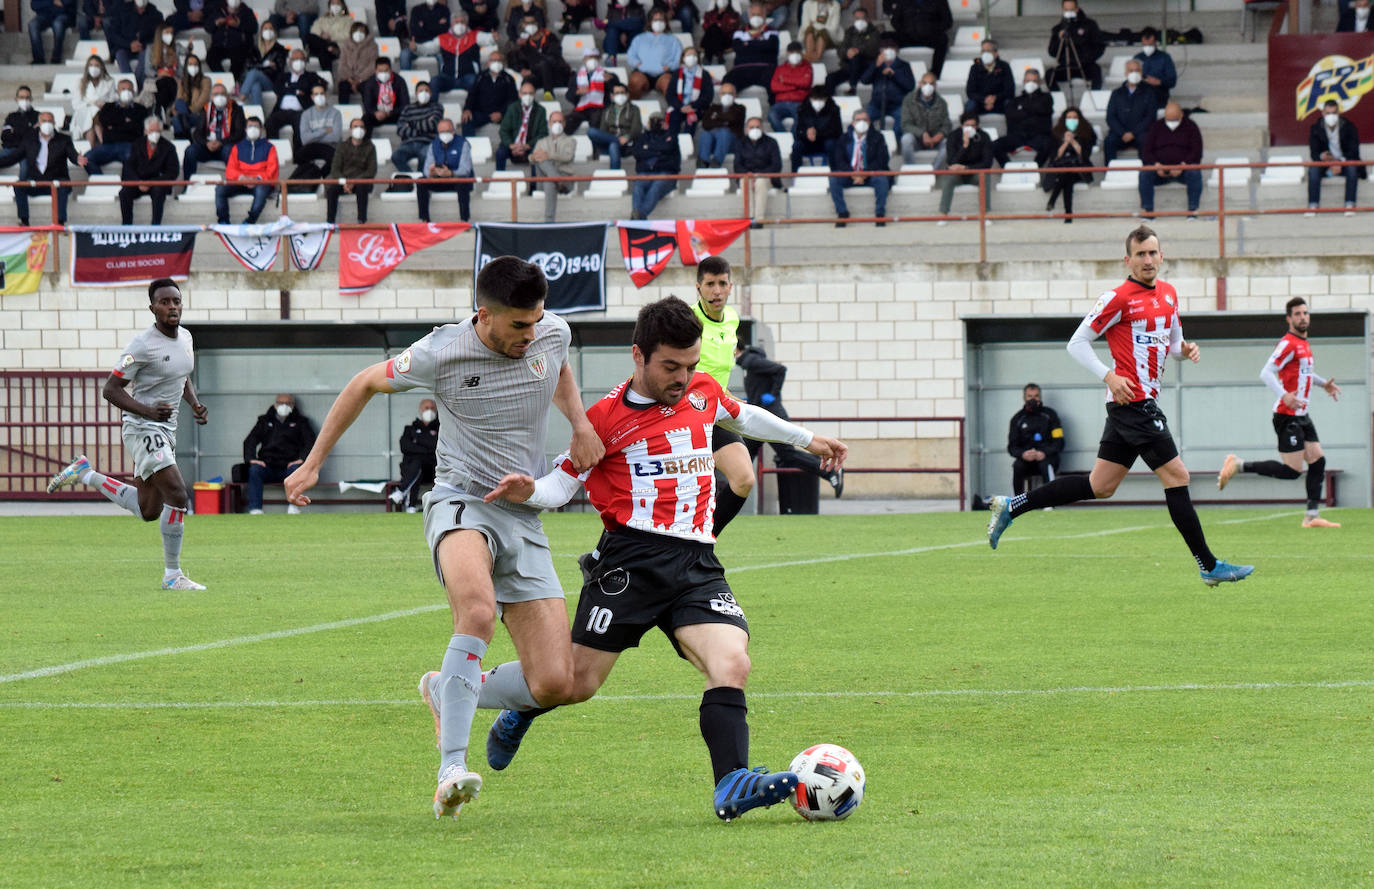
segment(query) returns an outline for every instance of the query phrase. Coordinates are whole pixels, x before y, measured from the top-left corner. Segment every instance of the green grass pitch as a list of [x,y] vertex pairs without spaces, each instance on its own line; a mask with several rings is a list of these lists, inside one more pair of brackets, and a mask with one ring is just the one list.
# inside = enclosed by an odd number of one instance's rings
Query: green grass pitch
[[[982,537],[986,514],[740,518],[718,547],[753,630],[750,696],[754,762],[780,770],[806,745],[830,741],[851,748],[869,771],[865,802],[845,823],[805,824],[785,804],[722,824],[711,814],[709,765],[696,722],[702,680],[656,633],[623,658],[598,699],[541,717],[510,770],[489,772],[480,751],[492,713],[478,712],[472,757],[487,783],[457,823],[429,813],[437,760],[430,717],[414,689],[419,674],[437,667],[451,629],[415,515],[195,516],[187,524],[184,564],[206,593],[161,592],[157,529],[126,518],[2,519],[0,697],[0,887],[597,887],[1326,887],[1374,885],[1374,521],[1367,510],[1330,510],[1342,530],[1302,531],[1298,511],[1204,509],[1202,520],[1218,556],[1259,566],[1245,583],[1206,589],[1162,507],[1155,509],[1067,509],[1019,518],[994,554]],[[545,519],[563,581],[575,591],[575,557],[596,539],[592,515],[550,515]],[[487,665],[511,657],[509,639],[499,629]]]

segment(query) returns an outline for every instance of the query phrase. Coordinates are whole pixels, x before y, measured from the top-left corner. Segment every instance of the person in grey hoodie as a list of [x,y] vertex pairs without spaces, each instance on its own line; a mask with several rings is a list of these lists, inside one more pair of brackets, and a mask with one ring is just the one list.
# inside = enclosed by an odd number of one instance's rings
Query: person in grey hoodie
[[301,112],[296,130],[298,144],[294,148],[293,160],[296,164],[315,163],[323,169],[328,169],[338,144],[344,135],[342,118],[339,109],[328,104],[327,88],[321,83],[313,86],[311,95],[312,104]]

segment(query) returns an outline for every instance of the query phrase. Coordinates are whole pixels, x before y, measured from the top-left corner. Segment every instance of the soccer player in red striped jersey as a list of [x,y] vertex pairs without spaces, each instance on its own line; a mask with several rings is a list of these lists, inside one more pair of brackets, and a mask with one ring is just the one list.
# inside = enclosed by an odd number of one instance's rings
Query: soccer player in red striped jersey
[[[1189,493],[1189,475],[1167,426],[1167,419],[1156,402],[1166,357],[1199,361],[1199,345],[1183,340],[1176,290],[1157,278],[1163,257],[1156,233],[1142,224],[1127,236],[1125,263],[1131,274],[1121,286],[1103,293],[1070,340],[1068,353],[1107,385],[1107,419],[1093,470],[1089,476],[1063,476],[1024,495],[993,497],[989,502],[991,513],[987,531],[993,550],[1013,519],[1031,510],[1111,497],[1137,458],[1141,457],[1162,482],[1171,519],[1188,546],[1207,585],[1238,581],[1252,573],[1253,566],[1233,565],[1215,558],[1209,549]],[[1105,334],[1115,366],[1105,365],[1093,351],[1092,340]]]
[[1313,354],[1307,336],[1310,325],[1310,312],[1303,297],[1295,297],[1286,303],[1286,314],[1289,331],[1279,342],[1260,373],[1260,378],[1278,397],[1273,409],[1273,427],[1276,432],[1281,461],[1242,461],[1234,454],[1227,455],[1218,477],[1218,490],[1223,489],[1236,473],[1241,471],[1290,480],[1300,478],[1304,461],[1307,466],[1307,504],[1302,527],[1340,527],[1339,523],[1322,519],[1319,514],[1325,476],[1326,463],[1315,427],[1308,413],[1313,384],[1324,389],[1333,400],[1338,400],[1341,389],[1333,379],[1325,379],[1315,373]]
[[[579,475],[564,456],[542,479],[516,474],[505,476],[489,496],[546,508],[564,505],[583,484],[604,525],[591,578],[584,584],[572,630],[574,669],[573,701],[586,701],[602,686],[623,650],[637,646],[642,636],[655,626],[664,631],[677,652],[706,677],[698,721],[714,771],[713,809],[722,820],[787,799],[797,784],[795,774],[749,768],[749,736],[744,689],[750,668],[748,623],[714,552],[715,466],[711,437],[716,423],[758,440],[788,443],[821,457],[825,469],[839,468],[848,453],[843,442],[811,433],[756,406],[736,402],[708,373],[697,372],[703,326],[687,303],[670,296],[641,309],[633,338],[634,376],[589,408],[587,416],[607,450],[599,465]],[[487,741],[488,763],[497,770],[508,766],[532,720],[547,709],[505,710],[496,718]],[[492,674],[521,668],[515,662],[494,667]]]

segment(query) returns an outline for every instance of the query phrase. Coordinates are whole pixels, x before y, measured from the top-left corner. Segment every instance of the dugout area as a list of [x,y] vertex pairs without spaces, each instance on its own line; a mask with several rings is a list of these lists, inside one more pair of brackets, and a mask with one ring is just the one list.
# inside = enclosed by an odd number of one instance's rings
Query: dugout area
[[[1189,313],[1184,319],[1185,338],[1202,346],[1201,363],[1169,361],[1160,401],[1190,474],[1195,502],[1283,501],[1299,504],[1305,499],[1302,483],[1239,473],[1223,493],[1215,490],[1215,474],[1228,452],[1247,460],[1278,459],[1271,420],[1274,395],[1259,379],[1260,369],[1287,328],[1281,313]],[[1083,318],[1076,316],[1018,317],[967,316],[964,320],[969,491],[984,496],[1011,491],[1011,459],[1006,450],[1009,420],[1021,407],[1023,386],[1031,381],[1041,385],[1044,403],[1058,412],[1066,434],[1060,472],[1088,471],[1092,467],[1104,419],[1105,388],[1067,354],[1065,346]],[[1315,388],[1310,413],[1320,435],[1329,470],[1338,470],[1338,506],[1371,507],[1371,458],[1370,322],[1368,312],[1322,312],[1314,314],[1312,343],[1317,374],[1336,380],[1342,390],[1339,403]],[[1110,503],[1162,502],[1159,482],[1139,460]],[[1108,359],[1104,341],[1094,342],[1100,358]]]

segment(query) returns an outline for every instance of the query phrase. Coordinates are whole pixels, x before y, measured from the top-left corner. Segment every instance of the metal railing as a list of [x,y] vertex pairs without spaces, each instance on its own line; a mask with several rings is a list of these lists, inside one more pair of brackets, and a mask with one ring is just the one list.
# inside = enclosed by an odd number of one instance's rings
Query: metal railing
[[[5,456],[0,478],[0,500],[29,499],[45,492],[49,478],[78,454],[85,453],[95,466],[113,467],[122,472],[125,464],[120,411],[104,401],[100,391],[109,375],[109,371],[52,371],[20,370],[0,372],[0,451]],[[99,493],[83,489],[67,489],[62,492],[63,499],[99,499]]]

